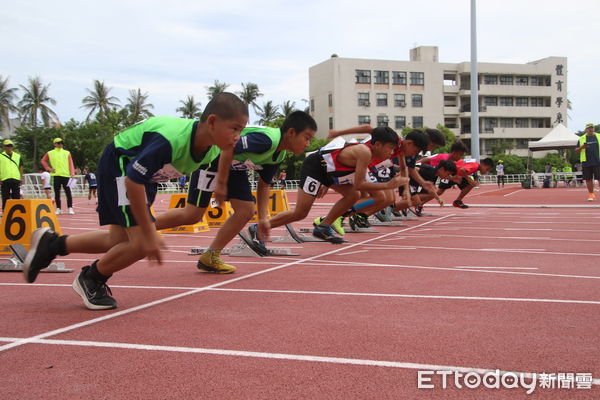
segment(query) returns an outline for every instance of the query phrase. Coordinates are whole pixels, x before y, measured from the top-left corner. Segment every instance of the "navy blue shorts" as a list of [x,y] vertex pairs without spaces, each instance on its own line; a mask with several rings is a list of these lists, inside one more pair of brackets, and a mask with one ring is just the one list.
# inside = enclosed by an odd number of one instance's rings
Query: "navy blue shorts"
[[[136,226],[137,224],[129,205],[119,205],[119,193],[118,182],[121,182],[123,192],[124,186],[125,169],[129,161],[126,157],[118,157],[115,152],[114,143],[110,143],[105,149],[101,157],[96,171],[98,187],[97,193],[98,203],[97,209],[100,225],[118,225],[124,227],[129,227]],[[157,183],[149,183],[144,185],[146,193],[148,209],[148,214],[153,222],[155,220],[150,211],[150,207],[153,203],[155,199],[157,191]]]
[[[252,193],[247,171],[242,171],[230,170],[227,186],[227,200],[234,199],[245,201],[255,201]],[[190,178],[188,193],[187,203],[197,207],[204,208],[208,207],[212,195],[212,191],[205,190],[201,190],[198,186],[201,168],[193,172]],[[218,163],[218,159],[213,162],[213,164],[205,170],[216,174]]]

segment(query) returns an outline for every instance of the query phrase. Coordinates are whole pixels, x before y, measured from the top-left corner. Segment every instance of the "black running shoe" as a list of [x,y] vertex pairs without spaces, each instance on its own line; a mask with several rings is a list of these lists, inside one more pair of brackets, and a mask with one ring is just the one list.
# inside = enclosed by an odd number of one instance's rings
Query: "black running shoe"
[[354,215],[352,215],[348,217],[349,224],[352,231],[355,231],[359,228],[358,227],[356,223],[356,216]]
[[469,206],[465,204],[461,201],[460,200],[456,200],[453,202],[453,206],[459,208],[464,209],[469,208]]
[[423,206],[416,206],[415,209],[415,215],[420,217],[422,216]]
[[26,282],[33,283],[41,270],[49,266],[53,260],[58,254],[54,253],[50,248],[50,244],[60,236],[54,232],[48,227],[36,229],[31,236],[31,245],[23,264],[23,274]]
[[266,246],[265,242],[260,240],[258,236],[258,228],[257,224],[253,224],[248,227],[248,231],[252,241],[253,242],[255,251],[259,252],[259,255],[265,256],[269,255],[269,251]]
[[343,238],[336,236],[332,227],[328,225],[319,225],[313,228],[313,236],[324,240],[334,244],[340,244],[346,242]]
[[106,282],[98,281],[92,279],[87,276],[87,273],[91,267],[89,266],[84,266],[79,274],[73,282],[73,288],[77,294],[81,296],[86,307],[92,310],[98,310],[113,309],[117,307],[117,303],[115,299],[111,297],[112,293]]
[[358,213],[357,215],[356,213],[357,220],[356,218],[357,223],[357,227],[358,226],[362,228],[368,228],[372,226],[368,220],[369,217],[366,214],[362,213]]

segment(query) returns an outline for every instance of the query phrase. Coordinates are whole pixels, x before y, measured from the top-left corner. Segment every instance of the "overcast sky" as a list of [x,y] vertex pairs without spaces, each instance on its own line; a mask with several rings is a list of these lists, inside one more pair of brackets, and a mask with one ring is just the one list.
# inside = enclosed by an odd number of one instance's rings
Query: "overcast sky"
[[[264,94],[258,101],[272,100],[277,104],[291,99],[304,108],[303,99],[308,99],[308,68],[336,54],[341,57],[408,60],[409,49],[417,45],[438,45],[440,62],[461,62],[470,60],[470,0],[370,1],[307,0],[299,1],[272,0],[238,1],[172,0],[168,1],[138,0],[67,1],[3,0],[0,15],[0,75],[9,77],[12,88],[26,83],[29,76],[39,76],[44,83],[50,83],[50,96],[58,100],[55,110],[63,121],[73,118],[81,121],[87,113],[79,107],[94,79],[104,81],[124,105],[129,89],[139,88],[148,93],[156,115],[175,115],[180,100],[191,94],[206,105],[206,89],[215,79],[231,84],[229,91],[240,91],[242,82],[255,82]],[[596,0],[559,1],[555,0],[478,0],[478,53],[480,62],[523,63],[550,56],[568,56],[568,97],[573,105],[568,126],[579,131],[588,120],[600,124],[600,54],[598,45],[600,37],[600,2]]]

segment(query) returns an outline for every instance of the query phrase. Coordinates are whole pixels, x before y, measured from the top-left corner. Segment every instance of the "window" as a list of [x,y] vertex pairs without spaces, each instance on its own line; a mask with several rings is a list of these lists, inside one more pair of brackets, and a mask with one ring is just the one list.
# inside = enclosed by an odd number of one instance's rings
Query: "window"
[[388,116],[384,115],[379,115],[381,116],[377,116],[377,126],[380,127],[388,127],[389,120]]
[[394,94],[394,106],[397,107],[405,107],[406,105],[405,98],[405,94]]
[[333,121],[333,117],[329,117],[329,129],[333,129],[334,127]]
[[500,106],[513,106],[513,98],[511,97],[500,97]]
[[484,84],[487,85],[497,85],[498,83],[498,76],[494,75],[484,75]]
[[395,116],[395,129],[403,129],[406,125],[406,117],[404,116]]
[[412,94],[411,98],[412,102],[412,107],[423,107],[423,95],[419,94]]
[[367,125],[371,123],[371,119],[370,116],[366,115],[359,115],[358,118],[358,124],[361,125]]
[[421,116],[413,116],[412,118],[413,124],[412,122],[413,128],[422,128],[423,126],[423,117]]
[[388,105],[387,94],[388,93],[377,93],[376,96],[377,106],[386,106]]
[[531,77],[530,78],[530,85],[533,86],[550,86],[551,81],[549,76],[533,76]]
[[500,85],[513,85],[513,76],[507,75],[501,75],[500,78]]
[[494,126],[495,127],[496,127],[498,123],[497,118],[485,118],[484,121],[484,132],[489,133],[493,133]]
[[520,128],[528,128],[529,126],[529,119],[527,118],[516,118],[515,121],[515,127]]
[[484,97],[484,105],[487,106],[497,106],[498,104],[498,98],[496,97]]
[[534,128],[548,128],[550,127],[550,123],[548,118],[531,118],[531,127]]
[[313,112],[314,112],[315,108],[315,106],[314,99],[311,99],[310,102],[310,111]]
[[529,99],[526,97],[517,97],[515,100],[515,105],[518,106],[525,107],[529,106]]
[[329,93],[328,96],[328,105],[329,107],[333,107],[333,97],[331,93]]
[[529,84],[529,78],[526,76],[517,76],[515,80],[515,84],[518,86],[528,86]]
[[406,85],[407,83],[407,76],[406,72],[397,71],[393,71],[392,74],[392,83],[395,85]]
[[533,107],[542,107],[546,106],[545,102],[543,97],[532,97],[530,100],[532,108]]
[[514,124],[514,122],[512,118],[500,118],[500,122],[499,120],[500,125],[498,125],[502,128],[513,128]]
[[371,83],[371,71],[369,70],[356,70],[356,83]]
[[368,107],[370,106],[369,93],[358,93],[358,106],[363,106]]
[[410,84],[413,85],[424,85],[424,73],[422,72],[410,72]]
[[375,83],[378,84],[389,84],[389,71],[374,71],[375,75]]

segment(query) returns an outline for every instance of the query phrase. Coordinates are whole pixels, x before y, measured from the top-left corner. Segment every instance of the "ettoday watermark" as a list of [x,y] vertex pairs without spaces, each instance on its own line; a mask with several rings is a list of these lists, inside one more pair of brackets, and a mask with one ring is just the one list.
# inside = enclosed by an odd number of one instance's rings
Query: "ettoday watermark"
[[463,372],[452,370],[418,370],[417,375],[417,388],[422,389],[434,389],[438,388],[445,389],[452,386],[458,389],[474,389],[482,387],[489,389],[524,389],[527,394],[533,393],[537,388],[544,389],[592,389],[593,378],[591,373],[575,373],[571,372],[557,373],[528,373],[508,372],[497,370],[484,372],[474,371]]

